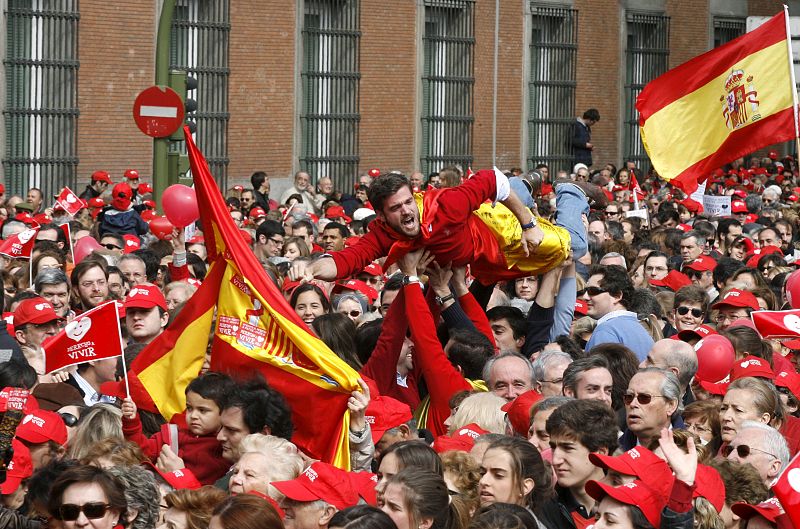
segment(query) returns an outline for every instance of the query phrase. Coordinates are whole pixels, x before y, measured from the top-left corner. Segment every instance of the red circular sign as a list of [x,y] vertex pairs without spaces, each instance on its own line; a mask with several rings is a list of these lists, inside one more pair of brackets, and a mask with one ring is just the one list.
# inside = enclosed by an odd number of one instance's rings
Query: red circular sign
[[184,106],[180,96],[175,91],[168,87],[153,86],[144,90],[136,97],[133,108],[133,117],[139,129],[146,135],[157,138],[166,137],[177,131],[184,121]]

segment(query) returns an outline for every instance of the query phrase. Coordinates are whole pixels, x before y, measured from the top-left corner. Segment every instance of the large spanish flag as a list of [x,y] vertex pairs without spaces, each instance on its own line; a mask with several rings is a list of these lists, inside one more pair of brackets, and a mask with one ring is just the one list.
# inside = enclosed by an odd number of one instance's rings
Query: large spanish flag
[[211,369],[246,377],[260,372],[270,385],[282,393],[290,405],[295,429],[292,441],[309,456],[349,470],[349,462],[347,401],[351,392],[358,388],[358,374],[309,331],[271,281],[235,226],[204,158],[186,129],[186,139],[210,267],[208,275],[173,323],[132,362],[130,375],[132,396],[142,386],[161,414],[169,418],[185,409],[184,387],[199,373],[207,346],[211,341]]
[[754,30],[726,44],[697,57],[669,71],[646,85],[637,100],[636,107],[640,116],[641,138],[653,164],[660,176],[690,194],[697,188],[697,181],[723,165],[765,146],[794,139],[796,135],[795,109],[795,90],[791,72],[792,62],[788,32],[788,14],[785,10]]

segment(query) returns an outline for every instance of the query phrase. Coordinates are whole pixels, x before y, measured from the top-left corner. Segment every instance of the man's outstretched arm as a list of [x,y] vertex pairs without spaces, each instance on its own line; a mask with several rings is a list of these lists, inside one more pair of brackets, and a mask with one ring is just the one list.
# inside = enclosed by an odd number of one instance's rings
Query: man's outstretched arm
[[326,281],[332,281],[336,279],[338,270],[335,261],[329,256],[323,256],[312,262],[295,260],[288,272],[289,279],[295,281],[319,279]]

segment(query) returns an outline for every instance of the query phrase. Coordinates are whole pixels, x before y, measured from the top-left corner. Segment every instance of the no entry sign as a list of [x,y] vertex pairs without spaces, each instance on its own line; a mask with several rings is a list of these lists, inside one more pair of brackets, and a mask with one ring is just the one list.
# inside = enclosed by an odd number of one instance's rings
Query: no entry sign
[[136,97],[133,108],[133,117],[139,129],[148,136],[159,138],[168,136],[175,132],[182,125],[184,118],[184,105],[181,98],[175,91],[168,87],[153,86],[144,90]]

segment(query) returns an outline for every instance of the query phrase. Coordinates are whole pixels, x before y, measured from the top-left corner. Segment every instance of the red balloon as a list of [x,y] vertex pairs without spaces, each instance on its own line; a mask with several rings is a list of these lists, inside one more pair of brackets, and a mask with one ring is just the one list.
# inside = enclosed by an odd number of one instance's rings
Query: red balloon
[[157,216],[150,221],[149,226],[151,232],[160,240],[170,240],[172,236],[172,232],[174,227],[170,222],[167,217],[161,216]]
[[711,335],[699,341],[694,345],[698,359],[698,363],[697,378],[704,381],[715,383],[725,378],[730,372],[734,363],[735,355],[733,346],[727,338],[719,335]]
[[175,184],[165,189],[161,201],[164,212],[166,216],[173,225],[179,228],[185,227],[196,221],[200,217],[196,194],[193,188],[180,184]]
[[795,309],[800,308],[800,270],[797,270],[790,274],[785,283],[785,290],[786,298],[790,305]]
[[84,236],[76,241],[73,247],[73,260],[75,264],[79,263],[94,251],[102,248],[102,247],[97,240],[90,236]]

